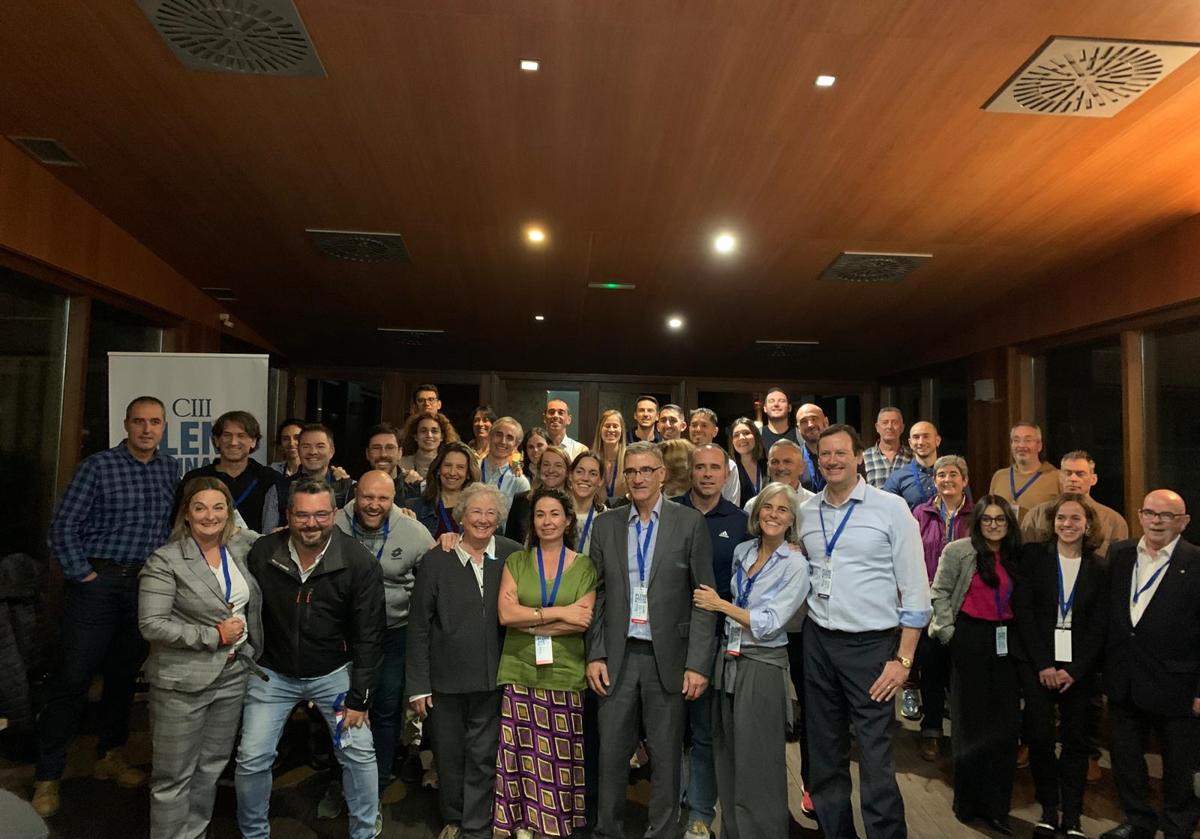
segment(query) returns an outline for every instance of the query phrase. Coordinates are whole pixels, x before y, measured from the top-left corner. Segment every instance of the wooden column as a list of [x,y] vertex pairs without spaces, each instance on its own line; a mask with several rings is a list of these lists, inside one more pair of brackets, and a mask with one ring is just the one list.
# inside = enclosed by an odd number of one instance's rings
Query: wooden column
[[55,491],[56,497],[62,493],[70,481],[78,464],[81,444],[90,330],[91,298],[74,296],[68,299],[62,405],[58,445]]
[[1141,530],[1138,516],[1133,512],[1140,508],[1147,491],[1146,449],[1148,429],[1153,428],[1147,423],[1146,376],[1146,334],[1139,331],[1123,331],[1121,335],[1122,365],[1122,404],[1125,489],[1125,513],[1132,537],[1140,536]]
[[[1011,354],[1002,348],[971,356],[967,361],[968,382],[971,388],[967,409],[967,459],[970,472],[970,483],[974,497],[978,498],[987,492],[992,474],[1009,461],[1008,429],[1012,421],[1010,417],[1010,400],[1015,398],[1010,387],[1010,370],[1016,369]],[[976,399],[975,382],[991,383],[992,394],[990,399]]]

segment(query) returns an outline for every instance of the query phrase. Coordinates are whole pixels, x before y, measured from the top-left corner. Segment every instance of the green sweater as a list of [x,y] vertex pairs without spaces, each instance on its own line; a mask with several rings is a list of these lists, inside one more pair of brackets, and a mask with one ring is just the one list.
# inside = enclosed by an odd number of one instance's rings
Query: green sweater
[[[498,685],[516,684],[531,688],[578,691],[585,687],[585,656],[583,632],[552,637],[553,664],[539,666],[535,664],[535,637],[523,630],[510,627],[506,633],[497,678]],[[541,607],[541,587],[536,550],[514,552],[507,558],[505,567],[515,580],[520,604],[532,608]],[[595,567],[589,556],[580,554],[576,556],[564,572],[553,606],[568,606],[595,589],[597,578]],[[547,581],[547,594],[553,587],[554,579],[552,573]]]

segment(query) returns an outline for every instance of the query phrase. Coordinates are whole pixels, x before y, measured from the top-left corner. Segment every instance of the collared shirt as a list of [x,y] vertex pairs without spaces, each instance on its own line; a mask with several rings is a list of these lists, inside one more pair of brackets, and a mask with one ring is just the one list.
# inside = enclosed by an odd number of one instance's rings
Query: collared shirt
[[306,582],[309,577],[319,564],[330,545],[332,541],[332,534],[319,552],[312,564],[305,570],[302,566],[298,552],[291,538],[288,539],[289,555],[292,561],[296,566],[302,583]]
[[804,475],[801,480],[801,485],[813,493],[820,492],[825,486],[826,482],[819,469],[819,461],[818,454],[809,449],[806,443],[801,441],[802,456],[806,467]]
[[[524,476],[515,476],[512,471],[511,462],[498,469],[486,459],[480,462],[481,478],[482,482],[495,486],[508,498],[510,511],[513,498],[518,494],[528,492],[531,486],[529,479]],[[507,519],[507,514],[499,521],[498,531],[503,532]]]
[[[815,582],[808,597],[809,617],[824,629],[857,632],[891,629],[898,625],[917,629],[926,626],[932,614],[929,586],[917,522],[902,499],[869,486],[863,478],[859,480],[847,500],[837,507],[826,501],[824,490],[800,507],[801,542],[810,561],[810,577],[815,581],[823,565],[829,565],[833,573],[829,596],[820,595]],[[837,541],[832,560],[827,558],[826,542],[845,521],[845,526]]]
[[905,466],[895,470],[885,483],[883,490],[903,497],[911,510],[937,496],[933,477],[934,467],[932,463],[927,468],[914,459]]
[[735,461],[731,458],[727,458],[727,478],[721,490],[722,497],[726,499],[736,506],[740,504],[741,486],[740,478]]
[[742,642],[765,647],[783,647],[788,643],[787,633],[782,631],[808,597],[810,586],[808,562],[799,550],[794,550],[785,541],[775,550],[752,580],[747,577],[747,573],[757,560],[760,539],[751,539],[736,546],[733,560],[735,567],[741,567],[740,575],[735,569],[732,584],[732,600],[739,606],[738,599],[749,589],[747,600],[743,606],[750,614],[749,641]]
[[905,466],[913,460],[913,454],[902,446],[890,461],[883,453],[878,444],[864,450],[864,467],[868,484],[876,488],[882,489],[890,476],[897,470]]
[[[630,611],[632,615],[633,593],[635,589],[643,586],[648,587],[651,574],[652,561],[659,534],[659,522],[664,498],[661,492],[651,512],[649,525],[641,524],[637,506],[631,503],[628,508],[627,533],[628,571],[630,595]],[[631,619],[627,637],[650,641],[652,637],[649,622],[635,624]],[[638,550],[644,548],[644,582],[640,576],[637,558]],[[640,524],[641,538],[637,533]]]
[[[748,514],[722,496],[713,508],[703,515],[710,537],[716,590],[722,599],[731,600],[731,576],[733,572],[734,550],[747,539]],[[670,500],[682,505],[696,509],[689,492]]]
[[[1167,572],[1162,570],[1169,561],[1181,537],[1177,536],[1171,543],[1156,551],[1151,551],[1144,538],[1139,539],[1136,559],[1132,576],[1130,594],[1130,619],[1133,626],[1137,625],[1156,592]],[[1140,593],[1136,603],[1132,600],[1134,596],[1146,584],[1150,586]],[[1158,574],[1151,584],[1151,579],[1156,573]]]
[[[470,566],[476,578],[481,598],[484,594],[484,581],[483,562],[475,562],[472,556],[462,546],[462,542],[455,546],[455,552],[463,567]],[[483,561],[496,558],[496,546],[495,539],[493,535],[484,551]]]
[[564,450],[568,457],[568,467],[580,453],[588,450],[587,446],[580,442],[575,440],[564,434],[563,439],[558,443],[552,445],[556,445]]
[[89,559],[103,559],[117,563],[139,565],[158,547],[167,542],[170,528],[170,517],[178,475],[178,462],[157,450],[146,464],[136,459],[123,441],[112,448],[97,453],[82,461],[55,510],[48,536],[48,545],[68,580],[80,580],[93,572]]

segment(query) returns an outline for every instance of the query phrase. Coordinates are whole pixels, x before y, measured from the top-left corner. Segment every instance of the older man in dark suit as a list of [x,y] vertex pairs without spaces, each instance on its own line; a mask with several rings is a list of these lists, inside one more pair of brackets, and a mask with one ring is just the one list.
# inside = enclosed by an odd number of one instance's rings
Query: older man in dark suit
[[715,586],[710,538],[701,513],[665,499],[661,493],[665,472],[660,451],[653,443],[639,442],[627,447],[623,473],[632,503],[598,517],[590,549],[598,574],[595,616],[587,635],[588,683],[600,697],[598,720],[600,739],[598,810],[595,836],[599,839],[624,838],[623,826],[629,759],[636,746],[640,720],[644,722],[653,762],[647,838],[675,836],[679,797],[681,751],[687,700],[695,699],[707,688],[715,649],[715,614],[693,607],[691,594],[698,585]]
[[[1110,547],[1104,672],[1111,719],[1111,752],[1116,785],[1126,822],[1102,835],[1102,839],[1151,839],[1160,827],[1167,839],[1191,838],[1200,816],[1200,800],[1192,793],[1193,775],[1200,766],[1200,548],[1180,538],[1189,521],[1183,499],[1173,491],[1162,489],[1148,493],[1138,514],[1145,534],[1140,540],[1119,542]],[[1152,729],[1161,743],[1163,763],[1163,813],[1160,821],[1150,803],[1144,745]]]

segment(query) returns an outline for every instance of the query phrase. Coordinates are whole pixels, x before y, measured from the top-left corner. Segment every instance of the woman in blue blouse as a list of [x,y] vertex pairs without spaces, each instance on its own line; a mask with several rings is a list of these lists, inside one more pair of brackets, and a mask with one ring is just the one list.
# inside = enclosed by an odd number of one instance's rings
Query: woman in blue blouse
[[785,629],[807,597],[810,585],[807,562],[798,546],[799,497],[789,485],[773,481],[756,498],[750,512],[748,531],[754,538],[738,545],[733,554],[732,602],[720,598],[714,590],[704,585],[694,591],[695,606],[725,615],[721,646],[713,677],[713,736],[723,839],[787,837],[788,833],[787,778],[785,751],[786,727],[789,720],[787,635]]

